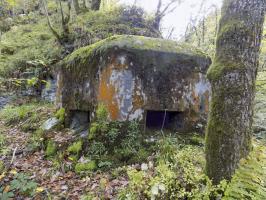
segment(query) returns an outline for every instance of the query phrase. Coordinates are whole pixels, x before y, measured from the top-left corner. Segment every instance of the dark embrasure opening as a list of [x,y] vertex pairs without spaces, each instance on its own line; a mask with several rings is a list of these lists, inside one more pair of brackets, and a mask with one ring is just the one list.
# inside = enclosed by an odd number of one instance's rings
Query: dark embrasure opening
[[70,128],[73,129],[79,129],[85,127],[83,126],[88,126],[90,122],[90,112],[77,110],[73,110],[71,111],[70,112]]
[[160,128],[166,129],[170,129],[174,130],[178,129],[182,129],[184,124],[184,114],[183,112],[173,111],[167,111],[162,110],[158,111],[152,110],[147,110],[146,113],[146,128],[151,129],[162,129]]

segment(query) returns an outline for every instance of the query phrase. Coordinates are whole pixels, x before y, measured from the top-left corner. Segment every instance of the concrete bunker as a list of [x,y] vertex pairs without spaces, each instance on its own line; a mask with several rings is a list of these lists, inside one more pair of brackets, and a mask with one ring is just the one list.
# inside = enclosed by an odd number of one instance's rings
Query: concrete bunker
[[205,75],[208,68],[211,63],[210,58],[200,51],[185,45],[180,45],[175,42],[161,39],[136,36],[122,35],[124,36],[115,36],[86,47],[81,48],[71,54],[61,63],[58,74],[57,81],[58,88],[57,93],[57,103],[59,107],[64,107],[66,111],[66,125],[70,126],[71,122],[70,118],[74,111],[88,112],[90,121],[94,119],[96,109],[98,104],[104,104],[109,112],[109,120],[125,121],[138,120],[144,127],[161,128],[163,115],[165,128],[175,130],[184,131],[193,129],[197,123],[204,121],[207,115],[210,95],[210,86]]

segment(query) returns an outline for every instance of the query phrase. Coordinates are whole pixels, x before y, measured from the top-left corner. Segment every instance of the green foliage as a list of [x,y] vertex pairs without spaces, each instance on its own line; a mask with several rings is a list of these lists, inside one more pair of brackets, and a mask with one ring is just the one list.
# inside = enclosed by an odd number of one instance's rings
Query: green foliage
[[240,167],[236,171],[231,181],[226,189],[225,193],[224,200],[235,199],[250,199],[254,200],[261,199],[266,199],[266,186],[265,182],[266,178],[266,172],[265,168],[266,164],[266,148],[262,143],[256,142],[254,144],[256,145],[254,149],[250,154],[247,159],[242,159],[240,163]]
[[77,20],[70,24],[71,30],[76,30],[77,28],[82,27],[81,32],[76,35],[77,33],[74,32],[75,43],[80,47],[82,46],[89,45],[101,40],[114,35],[124,34],[135,35],[140,35],[152,37],[160,37],[160,34],[154,30],[151,26],[150,20],[146,14],[141,8],[129,6],[131,7],[119,7],[112,9],[108,10],[84,12],[77,16]]
[[5,146],[6,140],[5,136],[1,133],[1,129],[0,131],[0,149],[1,149]]
[[29,176],[23,173],[17,173],[14,177],[12,181],[10,183],[10,191],[8,192],[4,192],[4,188],[2,187],[0,187],[0,199],[5,200],[5,199],[7,200],[13,197],[15,197],[15,193],[16,195],[17,193],[26,197],[33,197],[35,193],[37,187],[37,183],[31,180]]
[[99,160],[99,163],[101,163],[101,167],[107,167],[112,165],[110,164],[119,164],[119,162],[127,162],[132,163],[141,161],[142,159],[146,159],[149,154],[149,152],[145,150],[143,146],[144,144],[140,129],[138,122],[134,121],[128,123],[115,121],[108,121],[108,113],[104,105],[99,105],[96,114],[96,120],[92,123],[90,128],[88,137],[89,141],[88,149],[87,151],[89,156],[95,160]]
[[75,142],[67,148],[67,151],[70,153],[78,155],[82,149],[82,141],[79,141]]
[[47,118],[49,118],[48,114],[51,110],[52,109],[52,105],[43,103],[28,103],[30,104],[25,104],[18,106],[12,105],[8,105],[3,108],[0,112],[0,117],[7,125],[18,124],[20,128],[24,131],[34,131],[38,129],[43,122],[47,120]]
[[65,108],[61,108],[55,113],[55,117],[58,119],[59,119],[60,122],[63,123],[65,119]]
[[156,155],[156,166],[143,171],[138,171],[135,169],[129,169],[128,176],[130,181],[128,186],[119,193],[119,199],[136,199],[140,198],[151,199],[205,199],[220,198],[227,184],[223,182],[217,186],[213,186],[211,182],[204,174],[204,154],[203,147],[188,145],[184,145],[177,140],[172,138],[164,138],[158,142],[158,151]]
[[[16,15],[11,18],[6,17],[2,20],[0,20],[0,30],[5,32],[1,35],[0,52],[1,50],[0,61],[0,75],[7,77],[13,76],[18,72],[29,72],[34,73],[37,78],[41,71],[47,71],[48,67],[65,56],[64,45],[60,45],[52,33],[49,29],[46,18],[39,14],[39,10],[35,10],[33,5],[29,14],[22,15],[20,16]],[[111,9],[104,9],[100,11],[92,11],[84,10],[82,13],[75,17],[71,17],[70,23],[68,24],[70,32],[68,36],[69,41],[66,41],[70,47],[70,51],[74,48],[79,48],[86,45],[89,45],[106,38],[118,34],[127,34],[160,37],[160,34],[152,29],[150,21],[143,10],[141,8],[131,7],[119,7]],[[61,18],[59,17],[58,6],[54,1],[49,1],[47,6],[51,23],[60,36],[66,34],[61,30]],[[38,61],[41,60],[43,64],[36,64],[35,61]],[[30,3],[36,6],[38,3]]]
[[19,25],[13,28],[9,31],[3,34],[1,41],[0,47],[2,54],[0,58],[0,74],[5,76],[9,76],[17,70],[22,71],[26,71],[37,72],[36,76],[43,66],[44,65],[37,65],[35,66],[29,63],[30,61],[43,60],[46,66],[51,63],[54,59],[58,58],[60,51],[60,47],[53,44],[55,43],[54,38],[52,34],[48,29],[47,23],[45,18],[40,18],[35,16],[38,21],[37,23]]
[[31,180],[30,177],[25,174],[21,173],[19,173],[15,175],[14,180],[11,181],[11,190],[17,190],[21,193],[27,195],[33,196],[37,187],[37,183]]
[[86,163],[77,163],[75,167],[75,171],[76,173],[89,172],[95,171],[97,169],[97,165],[95,161],[90,161]]
[[45,154],[47,157],[51,157],[55,155],[57,150],[57,148],[56,144],[52,141],[48,141],[46,149]]
[[12,191],[8,192],[4,192],[4,188],[2,187],[0,187],[0,199],[3,200],[8,200],[14,198],[15,195]]
[[33,133],[32,134],[27,144],[27,149],[30,151],[36,151],[42,149],[44,145],[43,142],[44,144],[44,133],[42,129],[39,129],[37,130]]
[[2,161],[0,161],[0,174],[2,174],[5,168],[4,162]]
[[108,116],[108,112],[105,106],[103,105],[105,104],[99,104],[97,110],[96,109],[96,114],[97,120],[103,122],[107,120]]
[[90,193],[89,194],[83,195],[81,196],[81,200],[95,200],[98,198],[94,196],[96,195]]
[[37,77],[34,77],[30,79],[27,79],[27,85],[31,87],[36,86],[36,85],[38,82],[39,81]]

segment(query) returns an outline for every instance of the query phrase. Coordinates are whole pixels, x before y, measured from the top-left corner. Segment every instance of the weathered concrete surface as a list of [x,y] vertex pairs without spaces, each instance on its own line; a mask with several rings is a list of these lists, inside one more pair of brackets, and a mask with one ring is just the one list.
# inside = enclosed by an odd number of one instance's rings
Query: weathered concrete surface
[[180,45],[172,41],[136,36],[116,36],[87,47],[79,49],[64,60],[60,67],[58,78],[57,104],[66,109],[66,123],[69,124],[68,113],[74,110],[89,111],[92,120],[96,108],[99,103],[105,104],[110,114],[109,118],[112,120],[124,121],[137,119],[145,123],[146,110],[162,111],[163,110],[184,112],[184,129],[191,127],[207,115],[208,110],[210,86],[205,77],[207,69],[211,62],[209,57],[197,50],[193,50],[189,47]]

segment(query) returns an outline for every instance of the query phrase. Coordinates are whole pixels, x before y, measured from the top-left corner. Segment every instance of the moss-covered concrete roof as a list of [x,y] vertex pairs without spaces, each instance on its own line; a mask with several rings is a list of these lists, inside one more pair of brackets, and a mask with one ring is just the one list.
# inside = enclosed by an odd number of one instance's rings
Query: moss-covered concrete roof
[[83,47],[75,51],[64,59],[63,63],[60,63],[66,66],[71,66],[75,65],[75,66],[79,65],[80,66],[88,62],[89,60],[94,58],[94,56],[104,52],[115,47],[126,50],[133,51],[133,52],[138,50],[141,51],[152,51],[166,53],[171,53],[195,56],[207,58],[207,55],[201,51],[190,46],[185,44],[179,44],[175,41],[162,39],[158,38],[153,38],[141,36],[125,35],[117,35],[103,40],[89,46]]

